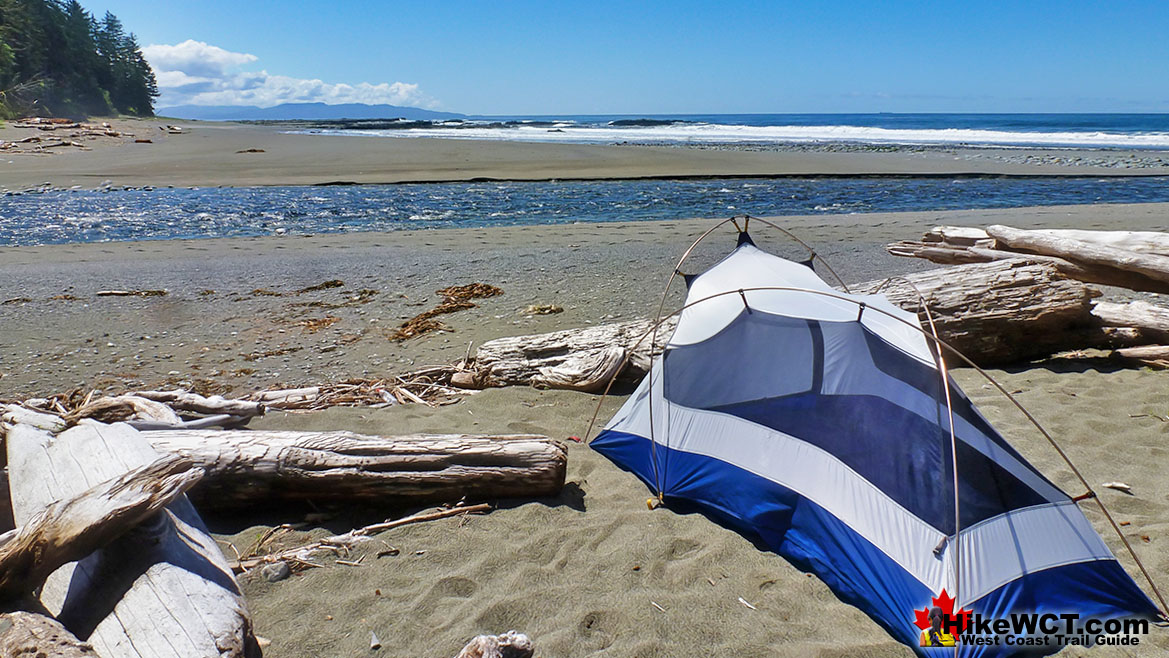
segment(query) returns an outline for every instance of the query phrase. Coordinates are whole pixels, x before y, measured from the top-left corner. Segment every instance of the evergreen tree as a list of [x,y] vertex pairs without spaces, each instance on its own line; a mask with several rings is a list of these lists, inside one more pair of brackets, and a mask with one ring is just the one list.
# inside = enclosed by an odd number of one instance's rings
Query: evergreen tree
[[153,115],[153,101],[158,94],[156,81],[134,35],[127,33],[120,20],[108,11],[99,23],[77,0],[0,0],[0,116],[24,114],[73,115],[118,112],[142,115]]

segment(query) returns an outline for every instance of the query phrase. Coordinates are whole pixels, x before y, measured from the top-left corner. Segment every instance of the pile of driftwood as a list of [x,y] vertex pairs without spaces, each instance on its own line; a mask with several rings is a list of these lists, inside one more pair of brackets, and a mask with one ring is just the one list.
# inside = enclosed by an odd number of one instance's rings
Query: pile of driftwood
[[[952,267],[848,285],[850,293],[882,293],[898,306],[918,314],[928,327],[924,306],[928,308],[941,339],[980,366],[1002,365],[1090,348],[1109,348],[1114,356],[1156,366],[1169,366],[1169,309],[1146,301],[1109,302],[1101,299],[1103,292],[1087,284],[1100,284],[1151,293],[1169,292],[1169,233],[1071,230],[1028,231],[993,225],[987,229],[942,227],[931,230],[921,242],[899,242],[888,247],[891,254],[926,258]],[[605,389],[611,379],[635,383],[648,371],[652,354],[659,353],[677,323],[669,317],[653,332],[653,321],[638,320],[488,341],[450,378],[451,385],[472,389],[516,384],[597,392]],[[952,356],[947,361],[957,367],[965,364]]]
[[88,124],[62,119],[49,119],[35,117],[18,120],[14,123],[14,127],[35,129],[41,132],[53,133],[53,136],[33,134],[16,140],[0,141],[0,149],[15,151],[41,152],[47,149],[68,146],[89,150],[80,140],[91,140],[102,137],[133,137],[133,135],[114,130],[109,123],[104,122],[100,125]]
[[[1035,326],[1020,342],[1038,340],[1042,347],[1037,355],[1028,349],[1019,350],[1021,356],[1032,357],[1054,352],[1090,348],[1114,348],[1116,356],[1163,367],[1169,362],[1169,309],[1147,301],[1111,302],[1101,299],[1103,292],[1082,284],[1095,284],[1146,293],[1169,293],[1169,233],[1145,231],[1105,231],[1058,229],[1026,230],[993,224],[985,228],[941,226],[929,230],[920,241],[903,241],[887,246],[892,255],[924,258],[940,264],[961,266],[935,270],[937,276],[956,278],[964,272],[990,268],[1004,263],[1046,268],[1057,282],[1034,292],[1036,311],[1061,316],[1060,322]],[[1077,297],[1088,297],[1078,301],[1067,299],[1069,290]]]
[[[366,527],[291,550],[265,555],[260,548],[228,561],[208,533],[195,509],[227,509],[297,500],[354,502],[370,506],[399,507],[437,501],[552,496],[563,487],[567,454],[563,445],[539,435],[424,435],[377,437],[341,432],[294,432],[209,429],[262,413],[264,402],[204,397],[179,391],[90,398],[69,409],[59,400],[42,399],[2,408],[0,427],[7,457],[4,493],[10,493],[11,530],[0,536],[0,603],[13,612],[0,618],[0,655],[98,655],[107,658],[260,656],[262,643],[256,636],[234,575],[267,565],[314,566],[313,554],[345,551],[375,534],[403,524],[488,511],[487,504],[459,505]],[[201,414],[204,421],[183,419],[180,414]]]

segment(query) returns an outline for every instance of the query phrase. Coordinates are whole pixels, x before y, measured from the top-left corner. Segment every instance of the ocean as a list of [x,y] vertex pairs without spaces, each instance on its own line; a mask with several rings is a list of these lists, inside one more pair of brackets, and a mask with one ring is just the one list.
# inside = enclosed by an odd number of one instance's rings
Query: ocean
[[[0,197],[0,246],[124,240],[173,239],[561,223],[658,220],[704,217],[719,218],[745,213],[762,216],[803,214],[998,208],[1068,204],[1169,202],[1169,177],[891,177],[505,182],[414,184],[331,187],[272,187],[183,189],[43,190]],[[297,123],[290,131],[356,135],[368,138],[435,137],[619,144],[655,144],[682,148],[880,150],[942,149],[959,145],[1003,148],[992,157],[1008,160],[1031,157],[1013,147],[1042,146],[1068,150],[1057,157],[1132,170],[1169,165],[1169,114],[739,114],[735,115],[668,115],[479,117],[445,121],[365,120]],[[1120,150],[1101,158],[1082,149]]]
[[831,144],[923,146],[966,145],[971,146],[1136,149],[1169,149],[1169,114],[764,114],[650,115],[487,116],[443,121],[371,120],[317,122],[303,132],[391,137],[431,137],[579,143],[641,143],[671,145],[790,145]]

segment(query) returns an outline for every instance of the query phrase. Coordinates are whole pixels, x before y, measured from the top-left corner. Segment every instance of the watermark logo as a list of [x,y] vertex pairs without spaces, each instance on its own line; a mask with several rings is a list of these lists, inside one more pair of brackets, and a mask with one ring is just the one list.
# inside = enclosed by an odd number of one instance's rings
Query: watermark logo
[[914,611],[914,625],[921,630],[918,643],[922,647],[953,647],[960,644],[971,646],[1008,646],[1024,648],[1109,645],[1134,646],[1139,644],[1143,636],[1149,633],[1150,620],[1138,618],[1098,618],[1072,613],[1037,613],[1013,612],[1003,617],[990,617],[965,609],[954,612],[955,602],[944,589],[938,597],[931,597],[931,605]]
[[919,610],[915,609],[915,626],[920,629],[919,645],[923,647],[952,647],[961,641],[961,634],[966,628],[971,612],[963,609],[956,615],[954,611],[955,600],[944,589],[938,597],[931,597],[931,606]]

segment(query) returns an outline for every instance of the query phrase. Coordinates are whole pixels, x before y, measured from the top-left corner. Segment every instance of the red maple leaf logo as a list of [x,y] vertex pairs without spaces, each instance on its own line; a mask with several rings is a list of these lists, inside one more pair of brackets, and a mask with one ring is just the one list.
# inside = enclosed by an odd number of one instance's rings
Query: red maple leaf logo
[[[939,607],[947,618],[954,618],[954,608],[955,600],[949,596],[944,588],[939,597],[931,597],[931,606],[920,610],[914,609],[915,617],[914,624],[920,629],[925,630],[930,628],[930,624],[929,617],[930,607],[935,606]],[[972,611],[967,609],[962,609],[959,613],[958,617],[960,626],[959,632],[964,631],[969,625]]]

